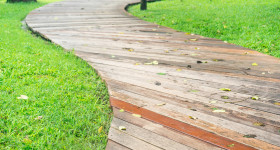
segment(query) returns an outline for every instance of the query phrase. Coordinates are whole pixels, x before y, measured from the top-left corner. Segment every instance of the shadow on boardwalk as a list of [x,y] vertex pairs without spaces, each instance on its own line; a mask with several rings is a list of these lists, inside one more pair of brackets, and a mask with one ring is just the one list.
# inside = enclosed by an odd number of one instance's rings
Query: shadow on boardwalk
[[[107,149],[217,149],[280,149],[279,133],[280,125],[280,69],[280,60],[257,52],[217,40],[195,35],[187,35],[169,28],[163,27],[137,19],[124,11],[125,6],[133,1],[127,0],[119,0],[115,1],[107,0],[69,0],[50,4],[31,12],[26,19],[28,26],[34,31],[39,33],[46,38],[68,50],[75,49],[76,55],[85,60],[96,69],[108,85],[111,103],[115,116],[111,125]],[[252,100],[252,96],[258,96],[259,100]],[[127,130],[119,130],[119,126],[124,126]],[[220,90],[227,87],[230,91]]]

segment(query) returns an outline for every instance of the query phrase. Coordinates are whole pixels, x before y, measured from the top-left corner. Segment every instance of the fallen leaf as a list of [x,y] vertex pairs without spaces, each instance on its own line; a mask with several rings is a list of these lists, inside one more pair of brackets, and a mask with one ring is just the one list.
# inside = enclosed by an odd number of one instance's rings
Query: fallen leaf
[[120,109],[119,112],[124,112],[124,109]]
[[222,99],[229,99],[229,97],[227,96],[221,96]]
[[218,102],[216,101],[209,101],[211,102],[208,102],[212,104]]
[[115,58],[115,56],[113,55],[110,57]]
[[32,143],[32,139],[31,141],[28,137],[25,137],[22,142],[26,144],[31,144]]
[[195,47],[195,50],[199,50],[201,48]]
[[256,63],[252,63],[252,66],[258,66],[258,64]]
[[246,55],[250,53],[249,52],[245,52],[242,54]]
[[225,110],[221,109],[217,109],[212,111],[213,112],[218,112],[216,113],[227,112]]
[[275,102],[274,105],[279,105],[280,107],[280,102]]
[[187,32],[184,34],[189,35],[192,33]]
[[159,75],[166,75],[166,73],[156,73]]
[[228,41],[224,41],[224,43],[228,43]]
[[169,51],[167,50],[163,51],[166,53],[169,53]]
[[28,98],[28,96],[24,95],[19,95],[21,96],[16,98],[19,99],[23,99],[27,100]]
[[136,63],[133,65],[140,65],[140,63]]
[[218,62],[220,60],[216,59],[212,59],[212,61]]
[[144,64],[146,65],[158,65],[158,61],[152,61],[154,62],[146,63]]
[[264,52],[268,52],[268,49],[264,49]]
[[204,63],[201,61],[197,61],[197,64]]
[[233,144],[229,144],[231,145],[227,145],[227,147],[234,147],[236,145]]
[[36,120],[40,120],[44,117],[43,116],[39,116],[34,119]]
[[250,98],[253,100],[258,100],[260,98],[258,96],[254,96]]
[[157,31],[157,29],[152,29],[152,31]]
[[98,133],[101,133],[103,129],[103,126],[101,126],[100,128],[99,126]]
[[193,56],[197,56],[199,54],[192,53],[194,54],[190,54]]
[[161,104],[157,104],[157,106],[162,106],[167,104],[165,103],[159,103]]
[[192,108],[189,110],[196,111],[198,111],[196,109],[192,109]]
[[190,39],[190,41],[198,41],[198,39]]
[[156,80],[155,85],[160,86],[161,84],[161,83],[157,81]]
[[141,115],[139,114],[131,114],[135,117],[141,118]]
[[176,69],[176,71],[180,72],[181,71],[183,70],[181,69]]
[[231,89],[227,88],[220,88],[220,90],[225,91],[231,91]]
[[189,116],[190,119],[196,120],[198,118],[196,117]]
[[132,48],[124,48],[122,49],[126,50],[130,52],[133,52],[135,50]]
[[246,134],[248,135],[244,135],[243,137],[248,138],[253,138],[258,137],[254,134]]
[[119,130],[124,131],[126,130],[126,127],[124,126],[119,126]]
[[171,51],[178,51],[178,49],[174,49]]
[[265,124],[260,122],[256,122],[254,123],[253,124],[253,125],[258,126],[265,126]]
[[199,92],[199,90],[193,89],[188,92]]
[[224,28],[227,28],[226,24],[225,26],[224,24]]

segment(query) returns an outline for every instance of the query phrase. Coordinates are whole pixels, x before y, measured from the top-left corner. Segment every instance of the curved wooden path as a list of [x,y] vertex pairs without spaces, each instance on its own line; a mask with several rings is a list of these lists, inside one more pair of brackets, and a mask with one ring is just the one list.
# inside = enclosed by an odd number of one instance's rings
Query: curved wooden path
[[[187,149],[203,149],[207,150],[214,149],[265,149],[269,150],[280,149],[280,59],[265,55],[261,53],[217,40],[195,35],[190,35],[140,20],[128,14],[124,10],[128,3],[134,3],[130,0],[68,0],[60,2],[53,3],[33,11],[27,16],[26,21],[29,27],[35,32],[68,50],[74,50],[76,54],[94,67],[106,82],[111,96],[110,101],[115,114],[108,137],[107,149],[137,149],[141,150],[168,149],[180,150]],[[258,96],[259,100],[252,100],[252,96]],[[119,126],[124,126],[127,130],[119,130]],[[232,91],[224,91],[220,88],[228,88]]]

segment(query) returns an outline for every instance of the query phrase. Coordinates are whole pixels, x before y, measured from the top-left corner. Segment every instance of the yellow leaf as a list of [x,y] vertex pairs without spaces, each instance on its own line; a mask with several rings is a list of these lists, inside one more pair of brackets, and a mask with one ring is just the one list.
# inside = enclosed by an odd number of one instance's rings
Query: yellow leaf
[[135,63],[135,65],[140,65],[140,63]]
[[142,116],[139,114],[131,114],[135,117],[141,118],[140,117]]
[[159,103],[161,104],[157,104],[157,106],[162,106],[167,104],[165,103]]
[[264,52],[268,52],[268,49],[264,49]]
[[125,131],[126,129],[126,127],[124,126],[119,126],[119,130]]
[[254,123],[253,124],[253,125],[258,126],[265,126],[265,124],[260,122],[256,122]]
[[234,144],[229,144],[231,145],[226,145],[229,147],[234,147]]
[[242,54],[246,55],[250,53],[249,52],[245,52]]
[[98,133],[101,133],[103,129],[103,126],[101,126],[100,128],[99,126]]
[[198,41],[198,39],[190,39],[190,41]]
[[224,24],[224,28],[227,28],[226,24],[225,26]]
[[260,98],[258,96],[254,96],[250,98],[253,100],[258,100]]
[[189,116],[190,119],[196,120],[198,118],[196,117]]
[[124,109],[121,109],[118,111],[123,112],[124,112]]
[[165,50],[165,53],[169,53],[169,51],[167,50]]
[[184,34],[189,35],[192,33],[187,32]]
[[128,49],[129,52],[133,52],[135,50],[133,49]]
[[196,47],[195,50],[199,50],[201,48]]
[[231,91],[231,89],[227,88],[222,88],[219,90],[226,91]]
[[252,63],[252,66],[258,66],[258,64],[256,63]]
[[280,102],[276,102],[273,104],[278,105],[280,106]]
[[181,71],[183,70],[181,69],[176,69],[176,71],[180,72]]

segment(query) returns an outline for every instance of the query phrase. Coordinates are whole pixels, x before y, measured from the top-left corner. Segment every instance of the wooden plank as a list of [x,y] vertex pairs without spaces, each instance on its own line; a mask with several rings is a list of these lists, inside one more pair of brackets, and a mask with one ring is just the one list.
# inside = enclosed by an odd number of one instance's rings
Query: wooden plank
[[108,140],[107,147],[106,145],[106,150],[132,150],[122,145],[120,145],[120,144],[115,142],[111,140]]
[[[125,133],[134,137],[136,137],[141,140],[163,149],[174,150],[182,149],[187,150],[193,150],[193,148],[187,146],[176,142],[167,138],[157,134],[149,131],[140,127],[134,125],[125,121],[121,120],[117,118],[114,118],[112,122],[111,127],[112,128],[118,129],[120,125],[126,127]],[[136,117],[135,119],[137,119]]]
[[112,128],[111,126],[108,137],[111,140],[117,142],[115,143],[120,143],[131,149],[136,150],[141,150],[145,149],[150,150],[163,150],[160,148],[155,146],[141,140],[136,137],[134,137],[128,134],[124,131],[121,131],[115,128]]
[[217,147],[205,142],[199,140],[187,135],[181,133],[175,130],[173,130],[169,128],[167,128],[159,124],[157,124],[142,118],[136,118],[129,113],[125,112],[120,112],[120,109],[113,107],[115,117],[119,118],[133,124],[141,127],[152,132],[168,138],[173,140],[179,143],[186,145],[195,149],[204,150],[219,150],[221,149]]

